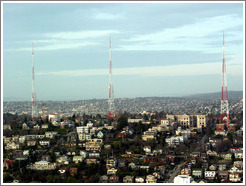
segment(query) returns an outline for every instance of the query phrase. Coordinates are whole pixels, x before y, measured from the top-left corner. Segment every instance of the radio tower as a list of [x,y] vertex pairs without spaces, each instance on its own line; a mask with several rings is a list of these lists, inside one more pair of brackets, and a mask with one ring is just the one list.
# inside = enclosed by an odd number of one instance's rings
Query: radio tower
[[37,118],[37,105],[36,98],[35,85],[35,81],[34,66],[34,47],[32,42],[32,119],[33,121],[36,116]]
[[114,94],[112,82],[112,57],[111,42],[111,36],[110,38],[110,46],[109,53],[110,61],[109,76],[109,101],[108,99],[109,108],[108,119],[110,120],[115,117],[115,111],[114,98]]
[[223,34],[223,56],[222,73],[222,83],[221,100],[221,108],[220,123],[222,124],[229,125],[229,117],[228,100],[227,84],[226,71],[225,54],[225,48],[224,35],[224,31]]

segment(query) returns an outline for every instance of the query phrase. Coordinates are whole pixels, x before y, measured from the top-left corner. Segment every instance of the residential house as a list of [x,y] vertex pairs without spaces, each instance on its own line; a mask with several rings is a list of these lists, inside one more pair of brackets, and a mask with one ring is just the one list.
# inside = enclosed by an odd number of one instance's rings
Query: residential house
[[92,139],[86,142],[86,151],[101,151],[101,147],[103,143],[103,140],[101,139]]
[[119,176],[117,175],[112,175],[111,177],[110,175],[109,182],[112,183],[118,183],[119,181]]
[[207,153],[208,156],[217,156],[217,152],[216,151],[208,150]]
[[232,156],[232,154],[230,153],[224,153],[226,154],[222,153],[220,156],[226,160],[229,160],[227,161],[231,160]]
[[234,166],[235,166],[239,168],[243,168],[243,161],[234,161],[233,167]]
[[107,175],[104,175],[100,177],[99,182],[100,183],[108,183],[108,182],[109,179]]
[[216,173],[216,171],[205,171],[204,174],[205,179],[215,179]]
[[13,160],[12,160],[6,159],[8,160],[4,160],[3,165],[3,169],[9,169],[10,165],[11,167],[13,163]]
[[142,136],[142,140],[145,141],[149,141],[156,140],[156,136],[155,138],[156,132],[152,131],[145,131],[143,135]]
[[69,172],[71,176],[73,176],[77,174],[78,168],[74,167],[70,167]]
[[174,184],[185,184],[190,183],[194,180],[193,179],[191,176],[183,175],[179,175],[175,177],[174,180]]
[[209,170],[214,171],[217,169],[217,165],[211,165],[210,167],[209,165]]
[[217,135],[226,136],[227,134],[228,133],[224,130],[215,130],[215,135]]
[[107,170],[107,175],[115,175],[117,172],[119,170],[113,167],[108,169]]
[[82,162],[83,162],[84,158],[81,156],[73,156],[73,162],[77,163]]
[[49,155],[42,155],[41,160],[45,161],[49,161],[47,162],[51,161],[51,156]]
[[59,133],[55,131],[46,131],[45,133],[45,137],[51,139],[55,138],[55,136]]
[[215,147],[222,142],[222,139],[218,138],[209,138],[209,144],[213,145],[211,146],[214,147]]
[[5,144],[6,144],[10,142],[11,142],[12,138],[10,137],[3,136],[4,145]]
[[63,167],[59,168],[58,172],[61,174],[67,173],[66,172],[67,168],[66,167]]
[[127,135],[125,131],[122,131],[116,135],[116,138],[123,139],[125,139]]
[[56,159],[57,164],[58,163],[65,164],[69,164],[69,161],[67,156],[65,155],[63,155],[59,157]]
[[193,169],[192,171],[192,175],[193,177],[202,178],[203,171],[201,170],[203,169]]
[[90,152],[89,155],[89,157],[94,157],[99,158],[100,157],[100,153],[98,152]]
[[19,143],[22,143],[20,144],[25,143],[26,139],[26,136],[20,136],[19,139]]
[[230,148],[231,153],[234,153],[241,150],[241,149],[237,147],[232,147],[234,148]]
[[28,147],[32,146],[36,146],[37,142],[36,140],[29,140],[27,141],[27,145]]
[[134,170],[137,168],[136,164],[133,162],[132,162],[128,164],[128,168],[129,167]]
[[194,158],[202,156],[201,155],[201,153],[199,152],[193,152],[189,155]]
[[56,169],[56,163],[49,163],[51,162],[41,160],[41,161],[36,162],[32,165],[30,167],[31,169],[38,170],[52,170]]
[[243,171],[243,169],[239,167],[234,166],[228,171],[231,173],[236,173],[234,172],[238,173],[242,173]]
[[228,173],[229,175],[228,171],[218,171],[218,175],[221,180],[224,179],[226,179],[224,180],[228,179]]
[[8,142],[5,147],[6,150],[12,150],[19,149],[20,145],[19,147],[19,143],[12,142]]
[[227,168],[226,164],[220,164],[219,163],[218,168],[220,171],[225,171]]
[[123,183],[133,183],[133,181],[134,177],[132,176],[126,176],[124,177],[123,178]]
[[235,158],[238,159],[242,159],[243,157],[243,151],[241,150],[234,152]]
[[145,179],[142,177],[138,176],[135,178],[135,182],[138,183],[144,183]]
[[241,181],[241,177],[239,173],[235,172],[234,173],[230,173],[229,176],[229,180],[232,182],[240,182]]
[[88,152],[87,152],[84,150],[80,150],[80,154],[84,159],[88,156]]
[[116,167],[116,159],[114,158],[110,158],[106,160],[106,168],[108,169],[112,167]]
[[39,140],[39,144],[43,146],[49,146],[50,145],[50,141],[45,140],[41,140],[40,142]]
[[97,133],[97,137],[100,139],[102,139],[104,135],[102,131],[100,131]]
[[157,181],[157,180],[154,175],[149,174],[149,175],[146,176],[146,183],[156,183]]
[[190,176],[191,173],[191,169],[189,168],[183,168],[181,171],[181,175],[185,175]]
[[144,170],[145,172],[149,172],[149,167],[151,166],[147,165],[141,165],[139,166],[138,166],[140,170]]
[[92,164],[98,164],[99,163],[97,159],[98,158],[88,158],[87,157],[86,162],[87,165]]
[[83,133],[88,134],[90,130],[88,126],[78,126],[80,127],[76,127],[77,134],[78,133]]
[[41,127],[43,129],[48,129],[48,124],[42,124]]
[[21,161],[25,161],[28,160],[28,156],[24,155],[17,155],[16,157],[15,155],[15,160]]
[[151,147],[149,146],[144,146],[143,149],[145,151],[146,155],[147,155],[151,153]]
[[91,134],[81,133],[82,132],[78,133],[78,137],[79,141],[87,141],[91,140]]

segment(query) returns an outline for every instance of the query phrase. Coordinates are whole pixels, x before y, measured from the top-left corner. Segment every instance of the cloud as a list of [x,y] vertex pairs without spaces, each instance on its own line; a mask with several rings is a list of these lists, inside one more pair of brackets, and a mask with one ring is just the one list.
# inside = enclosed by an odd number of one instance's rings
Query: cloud
[[123,19],[125,18],[123,14],[118,14],[120,13],[116,14],[113,14],[100,12],[96,12],[95,14],[94,12],[93,18],[99,20],[112,20],[119,19]]
[[[117,68],[113,69],[113,75],[116,76],[127,76],[132,75],[149,77],[170,76],[188,76],[211,75],[216,75],[221,74],[221,63],[206,63],[204,64],[184,64],[180,65],[160,66],[139,67],[129,68]],[[67,76],[71,76],[69,77],[78,76],[95,76],[108,75],[109,70],[107,69],[88,69],[84,70],[69,70],[63,71],[37,72],[37,75],[46,75]],[[243,71],[242,70],[241,65],[228,65],[227,72],[230,75],[242,75]]]
[[[154,32],[147,34],[136,35],[128,39],[121,40],[126,43],[121,45],[115,50],[185,50],[213,52],[217,52],[209,44],[209,42],[215,40],[222,39],[222,30],[229,31],[224,34],[227,36],[228,32],[234,36],[225,39],[232,40],[238,39],[242,41],[242,36],[237,34],[241,31],[234,31],[229,29],[243,25],[243,21],[242,18],[235,14],[230,15],[219,16],[209,18],[199,19],[194,23],[185,25],[180,27],[172,28],[167,28],[161,31]],[[211,38],[206,36],[211,35]],[[217,38],[213,37],[217,35]]]
[[[117,34],[121,32],[114,30],[91,30],[89,31],[76,31],[72,32],[72,31],[68,32],[64,32],[48,33],[43,35],[43,39],[41,39],[25,42],[29,44],[28,45],[33,42],[37,49],[37,50],[44,51],[50,51],[66,49],[74,49],[83,47],[96,46],[100,45],[101,44],[99,39],[108,36],[108,37],[113,34]],[[4,51],[11,51],[15,50],[20,51],[30,51],[32,47],[22,47],[24,48],[10,49]],[[97,38],[97,41],[94,40]]]
[[116,34],[120,33],[119,31],[115,30],[89,30],[87,31],[83,31],[65,32],[51,33],[45,34],[45,37],[50,38],[69,40],[82,39],[88,39],[101,37],[110,36],[112,34]]
[[[55,42],[55,43],[42,46],[38,46],[37,49],[37,50],[42,51],[51,51],[65,49],[73,49],[82,47],[95,46],[100,44],[96,42],[83,42],[79,43],[71,42]],[[30,47],[25,47],[27,48],[22,48],[16,49],[19,51],[30,51],[33,49]]]

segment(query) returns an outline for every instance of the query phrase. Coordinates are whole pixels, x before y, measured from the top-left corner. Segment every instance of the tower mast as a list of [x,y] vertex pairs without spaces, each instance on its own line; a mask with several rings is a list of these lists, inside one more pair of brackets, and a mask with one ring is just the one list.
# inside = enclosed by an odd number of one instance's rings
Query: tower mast
[[34,65],[34,46],[32,42],[32,120],[36,119],[34,118],[37,117],[37,104],[36,99],[35,84],[35,80]]
[[109,56],[110,60],[109,69],[109,98],[108,102],[109,106],[108,118],[110,121],[113,117],[114,119],[115,111],[114,98],[114,94],[112,82],[112,55],[111,42],[111,38],[110,36],[110,41],[109,45],[110,43],[109,50]]
[[222,73],[222,83],[221,100],[221,108],[220,123],[228,126],[229,124],[229,116],[228,99],[227,84],[226,71],[225,54],[225,46],[224,35],[224,31],[223,34],[223,56]]

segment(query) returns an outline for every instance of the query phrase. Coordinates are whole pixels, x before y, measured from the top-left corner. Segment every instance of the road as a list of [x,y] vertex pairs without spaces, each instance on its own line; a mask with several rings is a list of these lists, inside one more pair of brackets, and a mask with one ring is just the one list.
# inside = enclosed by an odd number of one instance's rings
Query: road
[[182,162],[178,165],[176,165],[173,171],[173,172],[170,177],[168,181],[168,183],[174,183],[174,178],[176,177],[177,173],[181,171],[181,169],[183,166],[183,162]]
[[[181,171],[181,169],[183,166],[183,160],[180,164],[176,165],[174,169],[173,170],[172,174],[171,174],[169,179],[168,182],[169,183],[174,183],[174,178],[176,177],[177,173]],[[205,141],[207,137],[207,135],[205,134],[202,139],[201,139],[199,143],[197,143],[197,146],[191,151],[194,152],[198,152],[196,151],[200,150],[201,146],[201,143],[202,145]]]

